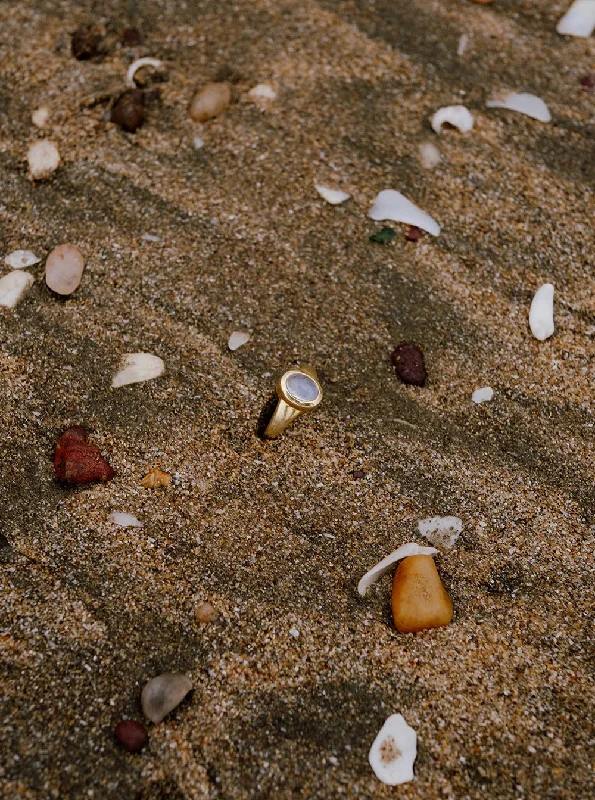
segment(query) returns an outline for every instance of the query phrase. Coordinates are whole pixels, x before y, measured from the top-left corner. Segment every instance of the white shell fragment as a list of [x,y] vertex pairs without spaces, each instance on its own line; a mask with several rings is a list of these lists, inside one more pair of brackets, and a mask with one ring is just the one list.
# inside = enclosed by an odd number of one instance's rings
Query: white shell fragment
[[205,144],[204,140],[198,135],[193,136],[193,145],[196,150],[201,149]]
[[126,85],[130,88],[135,88],[136,85],[134,77],[136,72],[141,68],[146,66],[150,66],[156,69],[160,69],[163,65],[163,62],[155,58],[148,57],[144,57],[136,60],[128,67],[126,78]]
[[512,92],[499,100],[486,101],[487,108],[501,108],[516,111],[539,121],[546,123],[551,121],[551,114],[547,106],[543,100],[535,95],[527,93],[516,93]]
[[413,555],[430,555],[438,552],[435,548],[421,546],[414,542],[410,542],[403,545],[372,567],[362,578],[358,584],[358,591],[360,595],[364,596],[370,586],[379,580],[397,561]]
[[49,140],[44,139],[36,142],[30,146],[27,154],[27,158],[31,175],[34,180],[42,180],[48,178],[60,165],[60,156],[57,148],[55,144]]
[[567,11],[559,21],[556,27],[557,32],[562,35],[568,35],[583,38],[587,38],[592,34],[595,29],[595,0],[575,0]]
[[472,401],[477,404],[479,404],[493,400],[494,390],[490,387],[482,387],[482,388],[475,390],[472,395]]
[[454,105],[441,108],[436,111],[432,117],[431,122],[431,126],[436,133],[440,133],[442,128],[443,124],[447,123],[459,129],[464,134],[472,129],[475,120],[472,115],[466,107],[461,105]]
[[452,548],[461,533],[463,528],[463,524],[460,518],[453,516],[449,516],[441,517],[438,516],[417,521],[420,534],[426,538],[434,545],[448,549]]
[[420,209],[399,192],[390,189],[379,192],[373,206],[368,215],[372,219],[377,221],[390,220],[416,226],[436,236],[440,233],[440,226],[432,217]]
[[543,341],[550,337],[554,332],[553,302],[554,292],[554,287],[551,283],[546,283],[537,290],[533,298],[530,309],[529,318],[529,323],[532,334],[539,340]]
[[50,116],[50,112],[48,108],[44,106],[38,108],[33,111],[31,117],[33,124],[40,128],[44,127],[48,121]]
[[320,184],[315,184],[315,188],[319,195],[331,205],[338,205],[349,199],[351,195],[341,190],[334,190]]
[[468,44],[469,38],[467,34],[462,34],[459,39],[457,47],[457,56],[461,57],[464,53],[466,49]]
[[116,388],[134,383],[147,381],[158,377],[164,372],[165,366],[162,359],[152,354],[142,353],[132,353],[124,355],[121,362],[121,368],[112,380],[112,388]]
[[417,752],[417,736],[415,730],[408,725],[401,714],[394,714],[388,717],[373,743],[369,753],[369,762],[377,778],[382,782],[391,786],[397,785],[413,780],[413,766]]
[[112,512],[109,519],[117,525],[124,528],[131,527],[143,527],[143,524],[132,514],[124,512]]
[[169,673],[164,673],[148,681],[141,692],[141,704],[145,716],[154,723],[158,723],[179,704],[193,687],[190,679],[185,674]]
[[4,263],[13,269],[21,269],[29,267],[38,263],[42,260],[32,252],[27,250],[15,250],[5,257]]
[[276,92],[270,84],[266,83],[261,83],[252,88],[248,93],[248,97],[253,101],[259,101],[263,100],[268,101],[272,101],[276,99]]
[[431,169],[439,163],[441,159],[441,154],[437,147],[432,142],[424,142],[419,145],[419,156],[422,166],[426,169]]
[[18,303],[26,291],[34,282],[34,277],[28,273],[18,270],[9,273],[0,279],[0,307],[12,308]]
[[238,349],[244,345],[249,341],[251,337],[250,333],[243,331],[233,331],[229,338],[228,342],[228,346],[229,350],[234,351]]

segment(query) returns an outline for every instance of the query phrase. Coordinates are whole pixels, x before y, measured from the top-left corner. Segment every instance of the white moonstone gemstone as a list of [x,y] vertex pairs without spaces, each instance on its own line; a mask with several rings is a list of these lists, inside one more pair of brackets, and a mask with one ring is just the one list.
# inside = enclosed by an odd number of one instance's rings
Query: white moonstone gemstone
[[75,245],[69,244],[58,245],[46,258],[46,283],[51,290],[61,295],[70,295],[77,289],[81,281],[85,263],[82,253]]
[[60,165],[60,156],[56,145],[51,141],[44,139],[36,142],[29,148],[27,156],[30,171],[31,175],[34,180],[41,180],[49,177]]
[[554,332],[553,300],[554,296],[554,287],[551,283],[546,283],[537,290],[533,298],[530,309],[529,320],[530,329],[534,336],[538,340],[543,341],[550,337]]
[[29,267],[38,263],[42,260],[32,252],[27,250],[15,250],[5,257],[4,262],[13,269],[21,269]]
[[292,398],[299,402],[310,403],[315,401],[319,395],[319,390],[314,380],[309,376],[302,373],[293,373],[286,380],[286,387],[288,392]]
[[33,276],[26,272],[16,270],[4,276],[0,281],[0,306],[8,308],[13,308],[19,301],[25,292],[34,282]]
[[415,730],[408,725],[401,714],[393,714],[387,719],[373,743],[369,753],[369,762],[378,779],[388,785],[394,786],[413,780],[413,766],[416,756],[416,748],[417,738]]

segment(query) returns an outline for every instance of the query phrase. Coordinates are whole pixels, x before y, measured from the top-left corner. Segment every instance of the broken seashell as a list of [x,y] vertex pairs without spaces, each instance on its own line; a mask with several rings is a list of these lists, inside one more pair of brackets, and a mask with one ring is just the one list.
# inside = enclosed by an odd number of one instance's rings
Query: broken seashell
[[166,487],[170,485],[173,477],[168,473],[163,471],[158,468],[151,468],[146,476],[141,481],[141,483],[145,488],[150,489],[161,487]]
[[80,285],[85,265],[85,260],[79,248],[71,244],[62,244],[53,249],[46,259],[45,276],[47,286],[53,291],[63,296],[71,295]]
[[419,145],[418,150],[421,164],[426,169],[431,169],[439,163],[441,159],[441,154],[437,147],[432,142],[424,142]]
[[547,106],[543,100],[535,95],[527,93],[514,93],[510,93],[500,100],[492,100],[486,102],[486,107],[491,108],[501,108],[516,111],[539,121],[546,123],[551,120],[551,114]]
[[238,349],[244,345],[250,340],[251,334],[247,332],[241,331],[233,331],[229,338],[228,342],[228,346],[229,350],[234,351]]
[[434,131],[439,134],[441,131],[443,124],[447,123],[459,129],[464,134],[472,129],[475,120],[472,115],[466,107],[461,105],[454,105],[452,106],[442,107],[435,112],[431,120],[431,125]]
[[114,476],[114,471],[103,457],[98,447],[87,442],[88,435],[85,429],[80,426],[72,426],[63,433],[58,440],[54,458],[54,467],[58,480],[72,484],[86,483],[98,480],[106,482]]
[[587,38],[592,34],[595,29],[595,0],[575,0],[567,11],[559,21],[556,27],[556,31],[560,34],[583,38]]
[[466,49],[468,44],[469,38],[467,34],[462,34],[459,39],[457,47],[457,56],[462,57]]
[[50,116],[50,112],[48,108],[43,106],[36,109],[32,112],[31,119],[34,125],[40,128],[44,127],[48,121]]
[[138,59],[131,63],[127,71],[126,80],[126,85],[132,89],[136,88],[135,73],[140,69],[147,66],[150,66],[156,69],[163,67],[163,62],[158,59],[149,57],[144,57]]
[[178,705],[193,687],[190,679],[185,674],[169,673],[164,673],[148,681],[142,690],[141,703],[145,716],[153,722],[158,723]]
[[31,177],[35,180],[42,180],[48,178],[59,167],[61,162],[59,153],[55,144],[49,140],[44,139],[36,142],[31,145],[28,151],[27,156]]
[[384,783],[391,786],[397,785],[413,780],[413,766],[417,751],[417,738],[416,733],[405,721],[401,714],[394,714],[388,717],[375,739],[369,752],[369,762],[377,778]]
[[13,269],[21,269],[29,267],[38,263],[42,260],[32,252],[27,250],[15,250],[5,257],[4,262]]
[[29,287],[33,285],[34,281],[34,277],[28,273],[20,270],[15,270],[0,278],[0,306],[8,308],[13,308],[21,299]]
[[315,184],[315,188],[319,195],[331,205],[337,205],[342,203],[351,197],[351,195],[341,190],[334,190],[319,184]]
[[434,219],[415,205],[399,192],[390,189],[381,191],[377,196],[373,206],[368,215],[372,219],[378,221],[390,220],[416,226],[436,236],[440,233],[440,227]]
[[554,287],[551,283],[546,283],[537,290],[533,298],[530,309],[529,318],[529,323],[532,334],[539,340],[543,341],[550,337],[554,332],[553,302],[554,294]]
[[494,393],[493,389],[490,387],[484,387],[474,391],[472,395],[472,401],[477,404],[480,404],[492,400]]
[[267,83],[261,83],[252,88],[248,93],[248,97],[253,101],[272,101],[276,99],[277,94],[271,85]]
[[204,122],[217,116],[227,109],[231,101],[231,88],[229,84],[225,82],[217,82],[213,83],[209,83],[195,93],[190,103],[189,112],[191,118],[198,122]]
[[418,521],[418,529],[421,535],[430,541],[433,545],[447,549],[452,548],[462,531],[463,526],[461,518],[453,516],[447,516],[443,517],[437,516]]
[[163,373],[165,366],[162,359],[152,354],[142,352],[126,354],[122,357],[120,369],[112,380],[112,388],[118,388],[122,386],[154,379],[158,377]]
[[402,633],[409,633],[444,626],[451,622],[454,613],[452,602],[441,581],[433,559],[430,555],[420,554],[407,557],[398,566],[394,576],[391,603],[395,627]]
[[143,523],[138,520],[134,515],[124,512],[117,512],[113,511],[110,515],[109,519],[120,527],[143,527]]
[[360,595],[364,596],[370,586],[376,582],[398,561],[407,557],[420,554],[424,554],[428,555],[438,553],[435,548],[421,546],[414,542],[410,542],[400,546],[398,549],[390,554],[370,569],[362,578],[358,584],[358,591]]

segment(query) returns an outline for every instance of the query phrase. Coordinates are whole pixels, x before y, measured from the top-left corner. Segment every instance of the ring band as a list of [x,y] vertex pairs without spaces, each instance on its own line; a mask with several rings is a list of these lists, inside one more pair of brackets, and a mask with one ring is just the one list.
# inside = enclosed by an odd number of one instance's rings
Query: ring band
[[268,424],[264,434],[266,438],[272,439],[277,437],[299,416],[304,413],[315,409],[320,403],[322,399],[322,390],[315,370],[310,367],[289,370],[283,374],[277,383],[276,389],[279,400],[274,413]]

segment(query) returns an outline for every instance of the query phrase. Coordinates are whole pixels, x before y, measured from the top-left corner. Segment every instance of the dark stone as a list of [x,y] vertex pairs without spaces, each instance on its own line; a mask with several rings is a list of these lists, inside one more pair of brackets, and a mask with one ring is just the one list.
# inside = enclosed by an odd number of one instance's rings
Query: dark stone
[[121,42],[123,46],[130,47],[135,47],[143,44],[144,39],[139,29],[134,27],[129,27],[124,30],[121,37]]
[[144,726],[136,720],[122,720],[116,726],[114,730],[115,737],[125,750],[131,753],[137,753],[144,747],[148,740],[148,735]]
[[102,27],[98,25],[88,25],[79,27],[73,34],[72,37],[71,47],[72,53],[77,60],[87,60],[99,56],[104,37],[104,33]]
[[401,343],[394,350],[392,356],[392,362],[395,367],[397,375],[404,383],[419,386],[424,386],[426,381],[427,375],[424,360],[423,351],[418,345],[410,343]]
[[145,97],[143,92],[138,89],[127,89],[118,99],[111,110],[110,121],[118,125],[124,130],[128,132],[134,132],[143,124],[145,117]]

